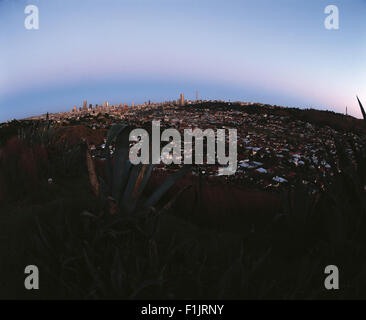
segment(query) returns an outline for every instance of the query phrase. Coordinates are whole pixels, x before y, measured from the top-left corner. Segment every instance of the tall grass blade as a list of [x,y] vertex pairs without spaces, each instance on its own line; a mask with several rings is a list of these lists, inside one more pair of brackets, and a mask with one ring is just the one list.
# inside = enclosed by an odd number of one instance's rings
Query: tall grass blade
[[99,194],[99,184],[95,168],[94,162],[90,153],[89,146],[87,146],[86,151],[86,160],[89,177],[90,182],[93,192],[94,193],[97,198]]

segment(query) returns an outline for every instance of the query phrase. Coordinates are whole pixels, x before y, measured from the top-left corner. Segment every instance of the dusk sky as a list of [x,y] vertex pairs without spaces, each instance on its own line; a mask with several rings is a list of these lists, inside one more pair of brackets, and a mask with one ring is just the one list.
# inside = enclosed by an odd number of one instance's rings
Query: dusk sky
[[[344,113],[347,105],[350,115],[361,117],[355,94],[366,104],[366,0],[219,0],[34,0],[30,1],[0,0],[0,122],[44,113],[71,110],[74,105],[81,106],[84,99],[93,104],[107,102],[111,104],[152,101],[176,100],[182,92],[187,99],[194,99],[196,89],[201,99],[218,99],[260,102],[294,107],[326,109]],[[24,26],[24,7],[30,3],[39,7],[39,30],[26,30]],[[328,30],[323,26],[326,15],[323,11],[327,5],[337,5],[339,9],[339,30]]]

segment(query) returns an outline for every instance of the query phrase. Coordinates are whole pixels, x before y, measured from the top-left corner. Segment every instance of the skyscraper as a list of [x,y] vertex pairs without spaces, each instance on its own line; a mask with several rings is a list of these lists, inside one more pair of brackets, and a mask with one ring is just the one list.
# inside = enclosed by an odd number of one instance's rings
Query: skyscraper
[[198,101],[198,91],[196,91],[196,101]]
[[87,100],[83,101],[83,110],[86,110],[87,108],[87,101],[85,101]]
[[180,94],[180,105],[183,106],[184,106],[184,94],[182,94],[184,93]]

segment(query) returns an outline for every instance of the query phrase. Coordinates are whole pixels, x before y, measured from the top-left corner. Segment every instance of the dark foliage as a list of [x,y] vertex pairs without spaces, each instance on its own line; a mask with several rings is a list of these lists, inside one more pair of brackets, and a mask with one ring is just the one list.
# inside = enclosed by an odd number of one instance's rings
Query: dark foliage
[[[120,186],[121,180],[114,181],[114,177],[122,173],[106,174],[105,195],[112,195],[117,190],[114,200],[122,204],[117,214],[99,215],[102,200],[94,195],[85,163],[85,145],[81,144],[71,154],[69,145],[49,143],[52,137],[48,136],[45,142],[39,144],[26,139],[10,141],[3,151],[1,173],[6,196],[9,191],[18,202],[2,202],[0,218],[0,263],[1,273],[0,298],[91,299],[171,299],[175,298],[206,299],[311,299],[366,298],[366,199],[365,195],[366,175],[366,150],[350,141],[349,146],[353,151],[352,156],[345,151],[345,146],[338,143],[336,156],[331,165],[335,172],[334,176],[325,183],[321,191],[316,193],[300,183],[284,193],[280,202],[267,194],[263,201],[277,203],[266,215],[251,220],[246,213],[251,207],[243,198],[246,193],[218,185],[212,188],[208,182],[192,179],[184,185],[179,183],[151,206],[139,206],[134,202],[132,211],[128,206],[130,199],[118,200],[128,189],[135,190],[142,168],[123,182],[127,187]],[[19,194],[4,170],[21,175],[18,165],[28,167],[26,181],[37,181],[37,192],[25,191]],[[39,268],[42,279],[40,291],[24,291],[24,266],[35,263]],[[331,264],[339,266],[341,273],[341,290],[329,292],[324,289],[324,267]],[[141,204],[158,190],[153,181],[143,191]],[[223,219],[230,219],[241,212],[246,218],[235,220],[235,224],[222,226]],[[56,183],[48,184],[42,179],[52,172]],[[200,216],[200,211],[216,211],[214,218]],[[189,184],[193,184],[193,188],[182,194],[178,191]],[[26,154],[17,158],[19,162],[7,160],[13,154]],[[122,170],[111,163],[110,172]],[[228,203],[228,192],[237,204]],[[120,158],[124,166],[124,155],[121,148]],[[163,179],[155,178],[157,185]]]

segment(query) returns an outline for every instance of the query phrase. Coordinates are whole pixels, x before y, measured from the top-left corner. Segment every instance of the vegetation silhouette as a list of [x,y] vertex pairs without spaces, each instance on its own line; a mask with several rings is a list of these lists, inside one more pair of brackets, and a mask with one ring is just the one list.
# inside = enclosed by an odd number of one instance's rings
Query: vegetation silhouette
[[[355,157],[350,157],[340,142],[336,143],[336,158],[328,160],[335,173],[316,195],[301,183],[283,192],[280,198],[265,197],[260,193],[242,193],[228,186],[210,185],[200,177],[190,177],[188,167],[169,177],[154,176],[152,166],[132,166],[127,159],[128,143],[126,136],[129,127],[121,125],[113,126],[108,133],[106,148],[107,165],[98,169],[90,155],[87,141],[70,144],[63,138],[64,132],[51,126],[48,122],[34,122],[22,128],[2,145],[0,160],[0,236],[0,263],[1,273],[0,298],[49,299],[323,299],[339,299],[366,298],[366,196],[366,149],[348,140]],[[39,291],[24,290],[24,267],[32,263],[39,267],[42,280]],[[341,273],[340,291],[327,291],[324,287],[324,268],[331,264],[338,265]],[[261,201],[272,204],[260,213],[252,213]],[[112,162],[108,146],[113,143],[116,147]],[[257,203],[253,208],[247,199],[254,199]],[[358,100],[366,122],[366,118],[362,103]]]

